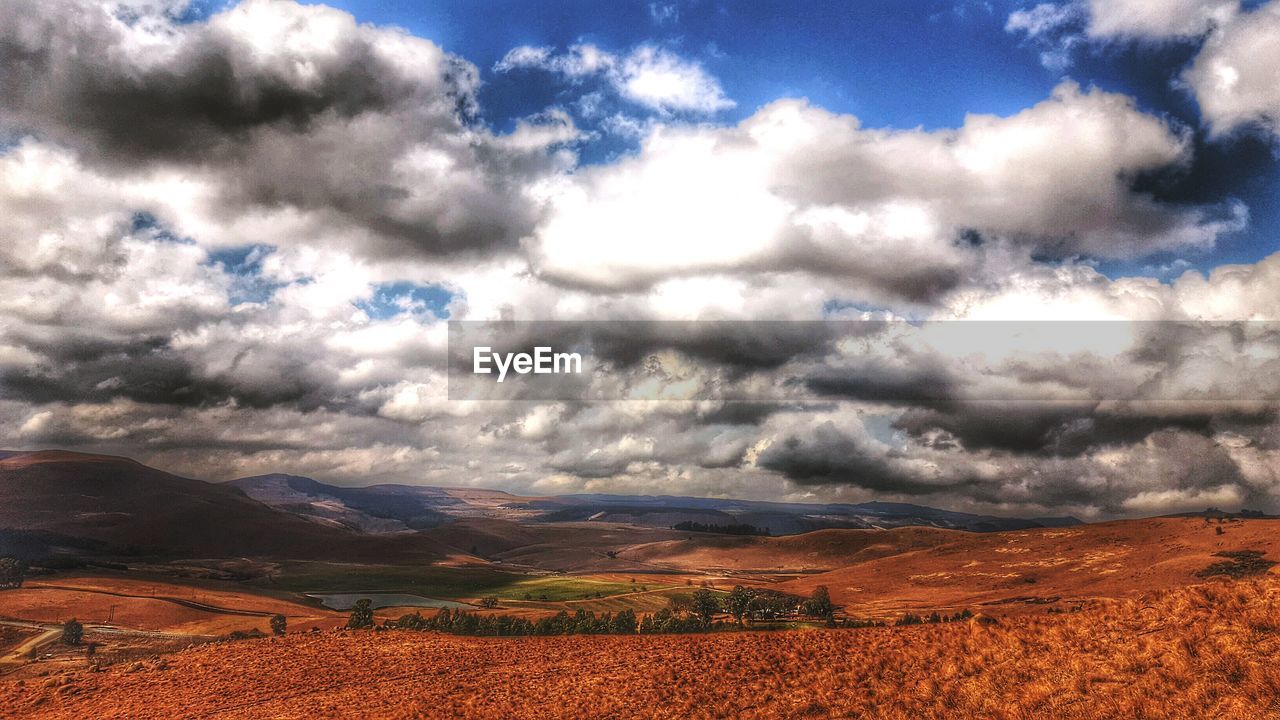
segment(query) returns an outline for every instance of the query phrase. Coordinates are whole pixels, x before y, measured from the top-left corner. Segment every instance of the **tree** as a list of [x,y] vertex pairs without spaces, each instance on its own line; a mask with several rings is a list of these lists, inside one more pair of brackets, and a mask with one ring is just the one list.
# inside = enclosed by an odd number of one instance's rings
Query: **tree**
[[287,630],[287,619],[285,615],[281,614],[276,614],[269,620],[271,630],[274,635],[281,636],[285,635]]
[[82,640],[84,631],[83,625],[75,619],[69,619],[64,623],[62,633],[62,642],[67,645],[75,646],[80,644]]
[[693,601],[691,595],[683,594],[678,594],[668,597],[667,607],[671,612],[679,614],[693,611]]
[[363,598],[356,601],[351,614],[347,627],[350,629],[362,629],[371,627],[374,623],[373,612],[370,599]]
[[488,609],[492,609],[498,607],[499,599],[493,596],[489,596],[479,600],[478,604],[481,608]]
[[805,601],[802,607],[803,613],[811,617],[820,618],[831,618],[834,614],[836,607],[830,598],[828,588],[821,585],[815,588],[809,599]]
[[713,616],[720,611],[720,604],[717,597],[709,590],[703,588],[695,591],[692,596],[692,612],[701,619],[704,624],[709,624]]
[[0,558],[0,589],[9,588],[19,588],[22,586],[27,568],[26,564],[15,557],[8,556]]
[[740,585],[736,585],[725,599],[724,606],[726,611],[735,618],[739,625],[743,625],[743,619],[746,615],[753,599],[755,593]]

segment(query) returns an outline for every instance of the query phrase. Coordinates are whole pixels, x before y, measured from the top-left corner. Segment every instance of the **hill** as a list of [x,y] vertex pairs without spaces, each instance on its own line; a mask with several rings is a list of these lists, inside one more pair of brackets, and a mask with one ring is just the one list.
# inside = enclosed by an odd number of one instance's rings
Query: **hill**
[[636,545],[621,553],[620,558],[678,571],[718,571],[776,573],[790,573],[829,570],[944,544],[968,532],[917,527],[905,527],[891,530],[855,530],[833,529],[781,537],[736,536],[682,533],[680,538]]
[[[885,610],[900,611],[904,608],[973,607],[1033,608],[1099,597],[1123,597],[1146,591],[1183,586],[1202,581],[1211,565],[1231,576],[1267,570],[1267,564],[1280,559],[1280,521],[1256,519],[1218,522],[1202,518],[1158,518],[1116,521],[1062,529],[1035,529],[993,534],[939,532],[913,548],[900,539],[892,543],[903,551],[784,582],[778,588],[807,596],[818,584],[827,586],[834,600],[854,614],[875,614]],[[1249,565],[1250,553],[1258,553],[1256,564]],[[899,530],[884,534],[891,538]]]
[[242,557],[375,559],[388,557],[425,560],[441,555],[441,549],[427,538],[379,539],[313,523],[255,501],[236,488],[176,476],[125,458],[54,451],[12,453],[0,460],[0,553],[43,556],[62,554],[125,557],[204,558]]
[[492,518],[527,523],[606,523],[665,529],[686,522],[725,526],[743,524],[766,530],[773,535],[791,535],[832,528],[865,529],[917,526],[985,532],[1044,527],[1061,527],[1081,524],[1076,518],[1009,518],[950,511],[907,503],[814,504],[671,496],[588,494],[539,497],[519,496],[495,490],[401,485],[335,486],[304,477],[280,473],[236,479],[227,483],[266,505],[317,521],[368,533],[384,533],[438,527],[458,518]]
[[198,712],[203,717],[409,718],[413,717],[544,718],[753,717],[998,718],[1256,718],[1273,717],[1280,669],[1273,659],[1280,648],[1275,619],[1280,611],[1280,583],[1272,580],[1218,583],[1119,602],[1096,602],[1075,613],[906,627],[766,632],[727,632],[696,635],[570,636],[522,638],[460,637],[415,631],[307,633],[193,647],[163,659],[109,667],[93,674],[76,668],[48,677],[0,679],[0,706],[16,716],[51,719],[93,717],[170,718]]

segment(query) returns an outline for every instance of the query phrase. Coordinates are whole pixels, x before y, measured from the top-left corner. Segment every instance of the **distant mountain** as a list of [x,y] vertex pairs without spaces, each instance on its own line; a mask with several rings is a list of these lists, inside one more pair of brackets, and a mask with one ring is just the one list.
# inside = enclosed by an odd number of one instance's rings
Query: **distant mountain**
[[217,484],[181,477],[124,458],[55,451],[0,452],[0,554],[16,554],[32,559],[60,556],[84,558],[193,559],[208,558],[323,559],[337,562],[416,563],[467,555],[539,566],[579,556],[578,563],[614,562],[611,554],[637,543],[687,537],[669,528],[685,521],[709,526],[750,525],[777,535],[795,535],[821,529],[921,527],[982,532],[1079,524],[1075,518],[1019,519],[970,514],[904,503],[815,504],[767,502],[684,497],[589,494],[529,498],[494,490],[386,485],[352,488],[330,485],[300,476],[271,474]]
[[425,537],[404,538],[395,542],[314,523],[255,501],[235,487],[175,476],[125,458],[58,451],[8,452],[0,459],[0,555],[12,553],[35,559],[54,554],[152,558],[227,558],[231,557],[316,558],[376,561],[389,557],[427,560],[442,555],[442,547]]
[[972,514],[902,503],[818,504],[773,502],[674,496],[586,494],[526,498],[498,491],[399,485],[378,485],[359,488],[332,486],[304,477],[276,474],[237,479],[229,483],[262,503],[321,522],[369,533],[403,532],[437,527],[458,518],[485,518],[542,523],[616,523],[666,529],[683,522],[717,525],[747,524],[768,530],[773,535],[791,535],[822,529],[844,528],[861,529],[919,526],[986,532],[1081,524],[1076,518],[1021,519]]
[[382,485],[359,488],[348,488],[329,485],[305,477],[283,474],[268,474],[234,480],[226,484],[239,489],[252,498],[275,508],[360,532],[371,533],[401,532],[428,529],[448,522],[452,517],[436,508],[461,503],[438,488]]
[[581,494],[561,496],[534,501],[531,505],[551,510],[541,518],[546,521],[587,520],[625,522],[655,527],[669,527],[677,522],[690,521],[708,524],[746,524],[769,529],[773,535],[786,535],[833,528],[882,528],[919,526],[987,532],[1047,527],[1064,527],[1082,523],[1074,517],[1029,519],[1000,517],[951,511],[913,504],[874,501],[855,504],[812,504],[682,497]]

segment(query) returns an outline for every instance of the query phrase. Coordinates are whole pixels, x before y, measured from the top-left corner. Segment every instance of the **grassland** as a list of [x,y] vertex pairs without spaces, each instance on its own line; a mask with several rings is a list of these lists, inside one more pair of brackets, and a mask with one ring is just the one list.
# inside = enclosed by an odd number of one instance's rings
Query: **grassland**
[[[469,599],[492,596],[505,600],[531,600],[547,602],[560,602],[618,595],[632,592],[635,586],[617,579],[600,579],[590,576],[568,575],[530,575],[496,570],[484,567],[420,566],[407,567],[355,565],[324,563],[298,563],[284,566],[270,576],[247,583],[251,587],[299,592],[353,592],[398,591],[445,599]],[[646,582],[640,583],[651,590],[665,586]]]
[[153,663],[0,682],[0,714],[33,718],[128,717],[333,717],[622,718],[799,717],[1063,719],[1140,718],[1266,718],[1280,714],[1280,667],[1273,660],[1280,647],[1280,577],[1223,581],[1121,601],[1092,601],[1083,611],[928,626],[670,636],[580,636],[532,638],[471,638],[405,631],[313,633],[194,647]]

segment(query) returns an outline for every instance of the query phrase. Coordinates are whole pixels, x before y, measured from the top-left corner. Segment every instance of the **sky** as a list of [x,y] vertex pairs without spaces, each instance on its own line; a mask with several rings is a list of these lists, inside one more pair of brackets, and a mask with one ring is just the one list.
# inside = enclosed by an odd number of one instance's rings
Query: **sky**
[[[214,480],[284,471],[345,485],[384,482],[491,487],[527,493],[623,492],[825,501],[902,500],[989,513],[1107,518],[1223,506],[1280,510],[1280,332],[1280,4],[1231,0],[1063,0],[1059,2],[416,2],[253,0],[62,0],[37,5],[0,0],[0,435],[11,449],[58,447],[125,454],[191,476]],[[444,371],[449,320],[589,322],[610,371],[585,380],[581,395],[458,400]],[[974,321],[1056,323],[1049,332]]]

